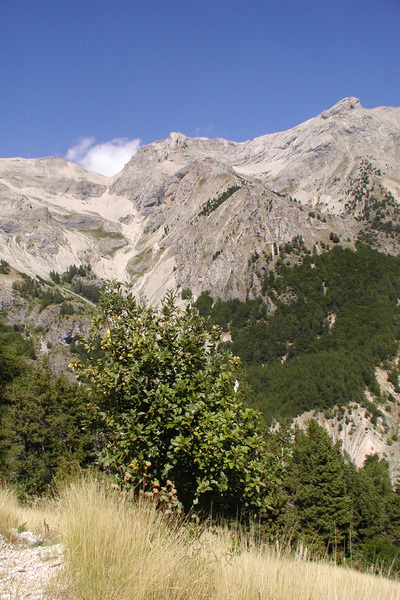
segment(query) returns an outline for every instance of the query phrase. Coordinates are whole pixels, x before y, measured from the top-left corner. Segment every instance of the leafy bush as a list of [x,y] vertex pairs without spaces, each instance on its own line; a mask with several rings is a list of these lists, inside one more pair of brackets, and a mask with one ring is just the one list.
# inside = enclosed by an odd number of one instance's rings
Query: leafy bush
[[[112,287],[104,293],[88,339],[80,342],[89,356],[89,363],[75,362],[78,378],[89,383],[93,395],[89,413],[94,427],[105,438],[105,444],[99,453],[99,461],[115,478],[118,483],[136,489],[143,483],[173,480],[179,498],[186,510],[196,505],[201,510],[233,515],[238,511],[258,510],[268,507],[269,478],[274,478],[274,469],[280,469],[279,464],[272,464],[259,425],[258,415],[240,401],[241,389],[235,394],[236,373],[239,362],[232,354],[222,351],[220,345],[220,331],[214,327],[209,331],[206,322],[190,304],[180,312],[172,295],[168,295],[159,310],[140,305],[120,287]],[[90,360],[91,355],[97,351],[99,344],[105,353],[96,361]]]

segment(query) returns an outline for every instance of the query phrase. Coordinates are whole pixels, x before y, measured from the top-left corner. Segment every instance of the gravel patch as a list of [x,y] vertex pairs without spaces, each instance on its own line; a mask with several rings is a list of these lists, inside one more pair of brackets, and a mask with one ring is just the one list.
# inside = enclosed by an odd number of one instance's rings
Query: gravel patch
[[52,579],[62,567],[63,555],[62,546],[58,544],[44,546],[28,547],[23,544],[13,545],[0,535],[0,600],[50,600],[46,592],[46,588]]

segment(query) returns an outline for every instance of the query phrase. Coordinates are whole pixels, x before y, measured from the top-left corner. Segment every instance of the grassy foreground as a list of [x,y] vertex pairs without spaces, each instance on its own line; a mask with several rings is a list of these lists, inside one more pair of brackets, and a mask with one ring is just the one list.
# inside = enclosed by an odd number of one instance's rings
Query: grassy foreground
[[196,532],[176,523],[166,521],[163,516],[146,503],[132,504],[124,497],[107,491],[104,486],[92,480],[84,480],[66,487],[57,501],[39,502],[31,507],[21,507],[9,491],[0,490],[0,532],[4,533],[11,527],[23,526],[28,530],[39,532],[53,539],[61,539],[65,548],[65,565],[59,581],[49,592],[49,598],[68,600],[151,600],[155,599],[184,600],[321,600],[391,600],[400,599],[400,584],[376,575],[364,574],[322,562],[315,563],[268,548],[260,548],[236,539],[226,530]]

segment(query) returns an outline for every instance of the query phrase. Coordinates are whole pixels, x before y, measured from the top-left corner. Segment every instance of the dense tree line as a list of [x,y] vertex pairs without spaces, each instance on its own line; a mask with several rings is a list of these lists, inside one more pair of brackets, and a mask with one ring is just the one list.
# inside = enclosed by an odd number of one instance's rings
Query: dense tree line
[[3,325],[0,332],[0,476],[15,487],[21,497],[49,493],[54,487],[56,481],[61,481],[75,469],[89,464],[92,460],[92,436],[85,426],[86,389],[69,382],[63,377],[55,377],[47,366],[39,363],[32,351],[31,345],[20,333]]
[[311,421],[306,431],[296,431],[292,444],[292,450],[286,469],[283,483],[287,501],[279,518],[296,543],[303,542],[305,546],[323,554],[327,553],[342,561],[350,560],[354,564],[360,564],[367,568],[370,564],[387,571],[398,572],[400,568],[400,493],[392,487],[387,463],[375,455],[367,458],[364,467],[359,470],[344,458],[339,444],[334,444],[327,433],[315,421]]
[[50,271],[50,277],[56,284],[65,283],[70,284],[71,288],[75,293],[84,297],[93,303],[97,303],[99,300],[101,292],[101,288],[100,286],[83,280],[86,278],[91,276],[92,269],[90,264],[83,265],[83,264],[78,267],[77,265],[70,265],[66,271],[61,274],[55,271]]
[[[65,272],[60,274],[56,271],[50,271],[50,279],[53,281],[49,283],[39,278],[35,279],[25,274],[21,274],[22,281],[13,281],[12,288],[16,291],[25,299],[38,299],[41,311],[51,304],[65,304],[65,291],[57,287],[62,284],[67,284],[72,291],[81,296],[96,304],[99,300],[101,293],[101,286],[86,280],[91,274],[91,265],[71,265]],[[62,314],[65,314],[65,305]]]

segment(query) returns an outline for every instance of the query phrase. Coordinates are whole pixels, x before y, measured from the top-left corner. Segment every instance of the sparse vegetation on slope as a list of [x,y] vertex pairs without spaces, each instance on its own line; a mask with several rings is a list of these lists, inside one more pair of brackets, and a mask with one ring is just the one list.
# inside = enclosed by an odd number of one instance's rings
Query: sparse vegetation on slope
[[240,189],[240,186],[236,185],[232,185],[224,192],[223,192],[216,197],[207,201],[203,206],[201,211],[199,212],[199,216],[207,216],[214,211],[224,202],[230,198],[234,193]]
[[379,245],[378,233],[382,238],[398,240],[400,232],[400,211],[399,206],[393,195],[381,182],[382,174],[381,170],[373,166],[369,159],[363,158],[360,163],[356,176],[349,181],[349,188],[346,195],[345,209],[347,213],[354,214],[357,220],[363,224],[358,237],[360,241],[371,244],[373,246]]

